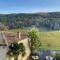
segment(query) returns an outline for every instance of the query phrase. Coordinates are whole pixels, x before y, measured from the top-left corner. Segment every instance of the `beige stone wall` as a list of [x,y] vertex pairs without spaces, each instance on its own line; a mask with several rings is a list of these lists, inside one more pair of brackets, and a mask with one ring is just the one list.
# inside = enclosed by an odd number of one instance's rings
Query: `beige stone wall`
[[14,57],[7,56],[6,59],[7,60],[14,60]]
[[20,59],[18,60],[22,59],[20,60],[27,60],[27,59],[30,55],[31,51],[29,45],[29,39],[28,38],[23,40],[22,40],[19,42],[17,43],[23,43],[23,44],[25,48],[25,53],[26,53],[24,57],[23,58],[20,54],[18,58]]

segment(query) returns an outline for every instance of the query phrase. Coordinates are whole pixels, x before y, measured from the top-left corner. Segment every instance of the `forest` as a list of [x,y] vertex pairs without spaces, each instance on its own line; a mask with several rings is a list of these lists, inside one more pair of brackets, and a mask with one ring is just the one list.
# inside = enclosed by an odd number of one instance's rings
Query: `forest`
[[34,27],[32,26],[39,28],[45,28],[51,30],[60,30],[60,12],[43,12],[39,13],[20,13],[6,14],[0,14],[0,24],[1,22],[0,26],[1,24],[5,26],[9,29],[14,29],[25,28]]

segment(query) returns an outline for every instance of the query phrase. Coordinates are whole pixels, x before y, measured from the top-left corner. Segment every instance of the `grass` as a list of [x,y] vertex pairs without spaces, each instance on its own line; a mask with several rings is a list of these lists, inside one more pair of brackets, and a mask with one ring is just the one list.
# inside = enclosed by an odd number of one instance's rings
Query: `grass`
[[22,32],[25,33],[29,30],[25,29],[10,29],[12,30],[7,30],[4,32],[8,31],[6,32],[16,32],[14,33],[18,32]]
[[53,50],[60,50],[60,31],[51,31],[49,32],[40,32],[40,38],[41,44],[42,42],[41,48]]

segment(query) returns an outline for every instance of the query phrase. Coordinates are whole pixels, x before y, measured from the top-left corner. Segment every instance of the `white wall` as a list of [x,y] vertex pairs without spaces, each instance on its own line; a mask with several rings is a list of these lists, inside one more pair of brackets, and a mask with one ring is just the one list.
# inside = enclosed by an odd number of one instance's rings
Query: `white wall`
[[6,59],[7,47],[5,46],[6,47],[0,46],[0,60],[6,60]]

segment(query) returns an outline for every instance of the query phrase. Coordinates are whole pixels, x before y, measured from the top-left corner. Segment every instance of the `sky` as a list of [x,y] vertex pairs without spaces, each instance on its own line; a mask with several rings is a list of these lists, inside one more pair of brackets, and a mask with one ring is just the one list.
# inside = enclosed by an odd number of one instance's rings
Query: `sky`
[[0,0],[0,14],[4,14],[13,13],[30,13],[43,12],[60,12],[60,0]]

